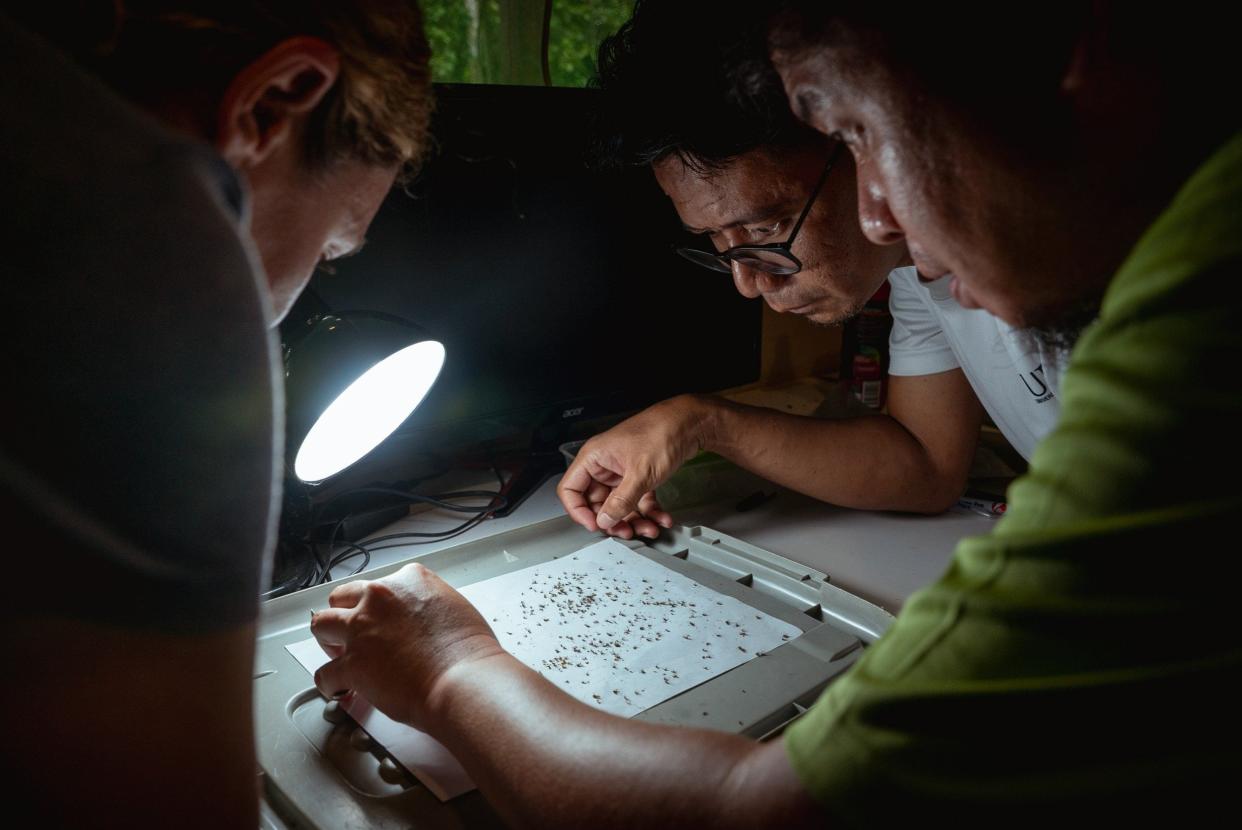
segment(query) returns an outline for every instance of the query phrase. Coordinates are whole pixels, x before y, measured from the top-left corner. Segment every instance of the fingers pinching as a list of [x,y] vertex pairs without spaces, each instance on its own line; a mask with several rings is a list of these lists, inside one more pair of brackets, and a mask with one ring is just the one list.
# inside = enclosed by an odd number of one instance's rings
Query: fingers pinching
[[594,481],[591,486],[587,489],[586,494],[587,503],[592,506],[593,512],[597,512],[602,503],[612,494],[612,487],[598,481]]
[[310,629],[320,646],[331,658],[340,657],[348,643],[348,633],[347,622],[350,609],[330,608],[312,614]]
[[663,528],[671,528],[673,524],[672,516],[660,506],[654,491],[648,491],[639,501],[639,512],[644,516]]
[[356,580],[337,587],[329,594],[328,601],[330,606],[336,608],[353,608],[360,602],[365,592],[367,580]]
[[317,689],[324,697],[331,699],[340,699],[349,693],[350,686],[347,680],[343,659],[335,659],[320,667],[314,674],[314,682]]
[[627,520],[622,520],[617,522],[610,528],[605,531],[608,535],[624,540],[631,540],[635,535],[635,530],[632,524]]
[[641,492],[630,480],[625,480],[613,489],[612,493],[605,501],[598,513],[596,520],[601,529],[610,531],[619,523],[624,522],[631,513],[637,512],[639,498]]
[[635,535],[649,539],[654,539],[658,537],[660,528],[654,521],[647,517],[637,515],[629,520],[634,531]]
[[595,511],[591,509],[588,494],[589,490],[596,484],[582,464],[576,462],[563,477],[557,488],[558,497],[567,513],[574,521],[592,531],[596,530]]

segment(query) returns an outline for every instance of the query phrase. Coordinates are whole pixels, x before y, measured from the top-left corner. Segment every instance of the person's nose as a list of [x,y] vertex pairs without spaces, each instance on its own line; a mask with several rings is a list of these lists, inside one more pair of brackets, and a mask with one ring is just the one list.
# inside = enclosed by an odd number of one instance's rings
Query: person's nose
[[753,299],[761,296],[761,291],[756,284],[756,278],[757,270],[732,260],[731,265],[732,274],[736,288],[741,295],[749,299]]
[[735,285],[739,293],[750,299],[758,298],[777,289],[780,283],[781,278],[761,270],[743,264],[735,260],[730,263]]
[[873,243],[879,245],[889,245],[902,241],[906,235],[891,211],[885,190],[877,178],[868,174],[865,165],[859,165],[857,175],[859,221],[864,235]]

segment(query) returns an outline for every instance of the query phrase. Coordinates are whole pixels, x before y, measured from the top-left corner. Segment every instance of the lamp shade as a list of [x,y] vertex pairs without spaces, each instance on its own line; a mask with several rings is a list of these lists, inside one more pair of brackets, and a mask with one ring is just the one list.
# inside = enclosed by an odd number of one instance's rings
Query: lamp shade
[[317,314],[285,346],[287,448],[294,475],[304,482],[318,482],[335,475],[368,454],[388,437],[420,404],[435,383],[444,362],[445,348],[412,322],[371,310]]

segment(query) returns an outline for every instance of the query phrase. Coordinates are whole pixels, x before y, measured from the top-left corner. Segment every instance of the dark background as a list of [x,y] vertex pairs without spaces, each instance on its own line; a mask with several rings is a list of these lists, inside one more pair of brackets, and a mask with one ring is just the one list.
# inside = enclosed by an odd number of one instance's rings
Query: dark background
[[[404,190],[393,191],[372,224],[363,252],[336,264],[336,274],[315,276],[311,290],[333,310],[374,309],[411,319],[444,343],[448,354],[444,371],[426,400],[389,441],[341,477],[355,483],[375,476],[377,467],[407,464],[409,476],[424,473],[453,454],[484,443],[514,447],[553,443],[575,435],[573,423],[628,412],[679,392],[715,390],[753,381],[759,374],[761,306],[737,295],[728,276],[697,267],[675,255],[671,245],[685,239],[674,211],[647,168],[600,172],[588,165],[594,90],[480,85],[437,85],[438,111],[432,130],[437,146],[418,178]],[[285,327],[300,325],[311,308],[310,297],[291,312]]]

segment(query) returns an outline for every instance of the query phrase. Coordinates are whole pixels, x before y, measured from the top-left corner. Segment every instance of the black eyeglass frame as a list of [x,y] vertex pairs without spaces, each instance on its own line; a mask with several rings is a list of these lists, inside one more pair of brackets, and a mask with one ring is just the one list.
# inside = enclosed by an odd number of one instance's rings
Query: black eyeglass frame
[[[843,150],[843,144],[838,141],[792,230],[785,242],[758,244],[746,244],[735,246],[718,253],[685,246],[676,246],[675,251],[683,257],[703,267],[725,273],[732,273],[731,262],[746,259],[743,264],[779,276],[792,276],[802,270],[802,263],[792,252],[792,246],[805,220],[809,214],[830,172]],[[787,270],[771,270],[776,264],[753,258],[759,252],[766,254],[776,253],[789,261],[792,267]]]

